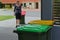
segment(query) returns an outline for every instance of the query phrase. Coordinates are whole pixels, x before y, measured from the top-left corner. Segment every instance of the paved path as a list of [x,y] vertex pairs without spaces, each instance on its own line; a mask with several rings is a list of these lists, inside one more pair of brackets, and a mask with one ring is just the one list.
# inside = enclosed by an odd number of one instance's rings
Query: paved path
[[8,27],[9,28],[5,27],[0,27],[0,40],[18,40],[18,35],[14,33],[13,34],[13,30],[16,28]]
[[16,23],[15,21],[16,21],[14,17],[13,19],[9,19],[4,21],[0,21],[0,27],[14,27]]
[[15,18],[13,19],[6,20],[4,21],[0,21],[0,40],[18,40],[18,35],[15,33],[13,33],[13,30],[17,29],[15,27]]

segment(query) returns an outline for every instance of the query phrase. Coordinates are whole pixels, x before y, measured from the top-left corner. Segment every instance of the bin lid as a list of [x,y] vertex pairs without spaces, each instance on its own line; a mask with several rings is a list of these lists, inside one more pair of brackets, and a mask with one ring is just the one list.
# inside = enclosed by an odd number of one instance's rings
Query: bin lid
[[53,25],[54,24],[54,20],[33,20],[27,23],[30,24],[39,24],[42,25],[40,24],[47,25]]
[[18,27],[17,26],[17,31],[24,31],[35,32],[47,32],[51,27],[52,26],[45,25],[41,25],[31,24],[27,24],[29,25],[25,25]]

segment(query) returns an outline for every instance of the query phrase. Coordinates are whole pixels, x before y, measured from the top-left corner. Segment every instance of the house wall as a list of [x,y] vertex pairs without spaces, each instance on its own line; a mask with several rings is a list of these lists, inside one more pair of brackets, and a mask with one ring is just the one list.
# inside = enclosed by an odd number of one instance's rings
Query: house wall
[[[35,3],[37,2],[27,2],[26,4],[26,8],[30,7],[28,8],[32,9],[36,9],[35,6],[36,8],[36,4]],[[38,2],[38,9],[42,8],[41,7],[41,2]],[[24,3],[26,2],[21,3],[23,4],[23,9],[24,7]],[[28,4],[31,3],[31,5]]]
[[[40,9],[40,4],[41,0],[17,0],[19,1],[24,4],[24,3],[26,3],[27,7],[25,8],[29,7],[31,9],[35,9],[35,3],[38,2],[39,3],[39,7]],[[4,4],[9,4],[10,3],[11,4],[16,3],[16,0],[2,0],[1,2]],[[32,5],[29,5],[29,3],[32,3]],[[23,9],[24,7],[24,6],[23,4]],[[13,6],[12,5],[12,7],[13,7]]]

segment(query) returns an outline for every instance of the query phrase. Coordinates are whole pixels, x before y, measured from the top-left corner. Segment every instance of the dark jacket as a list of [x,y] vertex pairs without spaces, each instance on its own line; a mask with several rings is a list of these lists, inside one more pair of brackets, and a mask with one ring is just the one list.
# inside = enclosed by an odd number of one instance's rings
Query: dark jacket
[[15,15],[17,13],[21,13],[21,4],[19,7],[15,5],[14,4],[14,9]]

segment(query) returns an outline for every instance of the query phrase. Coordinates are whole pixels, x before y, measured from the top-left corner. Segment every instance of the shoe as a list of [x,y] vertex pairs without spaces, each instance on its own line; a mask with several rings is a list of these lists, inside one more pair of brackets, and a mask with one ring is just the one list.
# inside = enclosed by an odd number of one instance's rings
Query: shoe
[[17,26],[16,27],[17,29]]
[[16,25],[16,28],[20,26],[18,25]]

